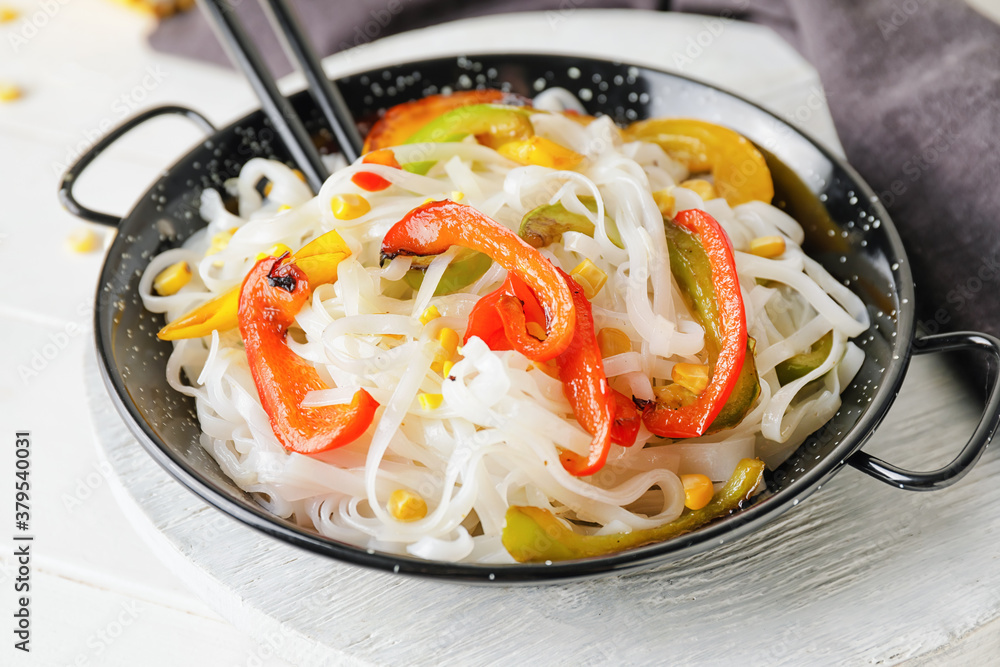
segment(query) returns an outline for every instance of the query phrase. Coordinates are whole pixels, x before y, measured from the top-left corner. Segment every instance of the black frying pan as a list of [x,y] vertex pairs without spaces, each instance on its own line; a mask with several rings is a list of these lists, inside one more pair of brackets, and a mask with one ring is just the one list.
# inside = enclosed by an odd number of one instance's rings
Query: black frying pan
[[[530,96],[547,87],[560,86],[580,94],[590,112],[608,114],[621,124],[648,117],[683,116],[704,119],[735,128],[765,150],[776,183],[775,202],[805,226],[807,251],[862,298],[872,319],[869,330],[854,340],[865,350],[866,361],[852,384],[844,391],[841,411],[766,478],[768,488],[738,512],[687,535],[611,556],[543,565],[523,564],[506,566],[440,563],[369,551],[315,534],[268,513],[226,477],[199,444],[193,401],[173,391],[165,381],[165,364],[172,345],[154,336],[164,323],[162,316],[145,311],[137,294],[138,281],[150,258],[181,243],[205,223],[197,214],[202,190],[219,188],[253,157],[290,161],[289,154],[260,110],[219,131],[195,111],[173,106],[153,109],[128,120],[92,148],[66,173],[59,196],[69,210],[83,219],[115,227],[119,231],[103,266],[96,298],[95,334],[102,375],[116,406],[136,438],[171,475],[210,504],[245,523],[292,544],[351,563],[403,573],[476,583],[544,582],[604,574],[653,565],[701,551],[748,534],[778,516],[848,464],[884,482],[909,490],[937,490],[957,481],[976,462],[1000,424],[1000,379],[994,374],[984,414],[974,434],[949,465],[930,472],[908,472],[860,451],[888,410],[900,386],[911,354],[965,349],[984,351],[1000,362],[1000,341],[986,334],[965,332],[915,338],[913,278],[898,233],[872,191],[849,166],[787,123],[750,102],[691,79],[646,68],[592,59],[543,55],[497,55],[427,60],[353,75],[337,82],[363,132],[380,110],[397,103],[450,88],[495,87]],[[185,115],[205,131],[208,138],[164,173],[127,216],[120,218],[82,207],[71,188],[85,167],[123,135],[148,119],[166,114]],[[322,153],[338,149],[308,94],[302,92],[290,99]]]

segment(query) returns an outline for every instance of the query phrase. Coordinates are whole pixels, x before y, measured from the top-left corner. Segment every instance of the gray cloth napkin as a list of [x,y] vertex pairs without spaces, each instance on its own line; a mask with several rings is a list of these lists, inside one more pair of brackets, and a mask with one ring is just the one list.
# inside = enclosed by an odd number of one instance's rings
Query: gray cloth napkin
[[[918,321],[927,332],[969,329],[1000,335],[1000,64],[1000,27],[957,0],[674,0],[674,9],[744,19],[770,26],[796,46],[820,73],[834,121],[849,161],[879,195],[899,229],[910,258],[916,284]],[[981,387],[986,374],[973,372]],[[973,366],[982,370],[981,359]]]
[[[369,43],[384,36],[459,19],[495,14],[528,11],[562,11],[579,8],[624,8],[656,10],[664,3],[659,0],[320,0],[295,0],[291,3],[318,53],[323,56]],[[177,14],[159,23],[149,39],[154,49],[229,66],[229,61],[206,21],[198,10]],[[231,0],[240,20],[251,35],[273,73],[279,77],[292,71],[259,3],[254,0]]]

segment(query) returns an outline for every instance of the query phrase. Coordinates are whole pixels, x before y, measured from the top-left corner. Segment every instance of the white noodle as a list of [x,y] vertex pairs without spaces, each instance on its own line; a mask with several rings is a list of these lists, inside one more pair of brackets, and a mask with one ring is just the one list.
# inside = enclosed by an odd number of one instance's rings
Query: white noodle
[[[470,338],[446,376],[441,376],[439,331],[450,326],[462,337],[472,306],[506,279],[497,263],[475,282],[450,295],[434,295],[457,249],[432,260],[415,292],[403,280],[412,262],[404,256],[380,266],[380,241],[390,226],[428,198],[458,198],[516,231],[524,214],[540,205],[557,203],[595,223],[594,236],[569,231],[542,253],[567,273],[586,257],[608,275],[607,285],[592,299],[596,328],[617,327],[632,340],[632,350],[603,360],[611,385],[636,399],[655,400],[654,386],[668,379],[675,362],[704,360],[704,332],[687,310],[671,275],[662,218],[651,193],[686,179],[687,171],[654,144],[624,142],[608,118],[584,126],[560,115],[533,115],[536,132],[587,156],[575,172],[519,166],[475,141],[393,147],[398,162],[435,161],[426,175],[358,161],[335,172],[313,199],[299,177],[282,164],[254,159],[227,185],[238,198],[240,217],[228,213],[218,193],[206,190],[200,210],[210,227],[152,260],[138,287],[145,306],[171,320],[240,283],[260,253],[279,243],[295,249],[331,229],[338,229],[353,254],[340,263],[335,284],[318,286],[296,319],[288,347],[315,367],[329,388],[308,393],[302,409],[348,403],[362,387],[381,404],[374,424],[354,443],[310,457],[283,450],[256,393],[238,330],[177,343],[166,367],[169,385],[195,399],[205,447],[226,474],[270,510],[332,538],[383,551],[442,561],[511,562],[499,539],[509,505],[532,504],[578,520],[597,523],[601,534],[651,527],[677,517],[685,498],[678,475],[698,471],[718,482],[728,479],[740,458],[760,456],[773,468],[838,410],[840,392],[859,369],[865,355],[848,340],[866,329],[869,318],[861,300],[800,251],[804,231],[791,217],[769,204],[754,201],[731,209],[723,198],[704,202],[690,189],[673,188],[678,209],[702,207],[718,219],[734,244],[750,334],[754,337],[762,393],[741,423],[726,431],[670,444],[642,428],[633,448],[613,447],[606,466],[591,478],[574,478],[558,462],[561,448],[586,456],[591,437],[575,419],[560,382],[516,352],[493,352],[478,338]],[[783,387],[774,368],[832,331],[833,347],[823,365]],[[393,519],[385,504],[396,488],[418,493],[428,504],[427,516],[407,524]],[[173,296],[158,296],[151,285],[159,272],[177,261],[188,261],[196,277]],[[369,212],[350,221],[335,218],[330,200],[346,194],[362,194],[372,204]],[[787,251],[775,260],[744,253],[752,238],[778,234],[786,239]],[[361,168],[379,174],[394,186],[379,192],[362,192],[350,180]],[[442,395],[440,408],[426,410],[418,398],[423,393]],[[219,252],[206,256],[217,235],[233,232]],[[433,304],[443,316],[422,325],[419,317]],[[553,93],[545,104],[572,105],[570,97]],[[624,247],[617,247],[607,233],[613,221]],[[271,184],[267,197],[260,194],[262,178]],[[582,197],[594,198],[596,212],[585,206]]]

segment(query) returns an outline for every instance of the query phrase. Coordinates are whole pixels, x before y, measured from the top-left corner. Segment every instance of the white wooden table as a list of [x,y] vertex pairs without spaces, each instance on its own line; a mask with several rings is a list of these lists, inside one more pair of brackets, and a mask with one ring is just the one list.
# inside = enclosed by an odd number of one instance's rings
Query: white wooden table
[[[101,254],[76,255],[63,248],[63,238],[80,224],[57,206],[54,190],[63,166],[130,110],[171,102],[192,106],[222,124],[255,106],[245,84],[232,72],[151,53],[142,42],[147,20],[103,2],[62,4],[13,54],[0,55],[0,76],[25,88],[24,100],[0,107],[0,263],[6,276],[0,295],[0,500],[13,495],[13,431],[32,431],[32,653],[13,652],[9,625],[15,602],[8,509],[0,517],[0,665],[243,665],[501,663],[516,661],[548,663],[671,662],[984,664],[1000,652],[1000,563],[998,458],[991,450],[968,479],[944,493],[910,494],[888,488],[849,470],[759,536],[653,573],[546,588],[474,589],[403,579],[337,564],[287,547],[220,516],[168,478],[128,437],[97,386],[90,356],[89,312]],[[699,18],[566,9],[561,12],[470,21],[394,37],[330,59],[333,74],[399,61],[409,54],[549,50],[603,56],[677,69],[739,92],[797,121],[832,147],[838,147],[815,74],[793,51],[765,29]],[[971,428],[977,408],[935,360],[919,359],[895,410],[872,448],[902,463],[928,467],[943,460]],[[167,121],[139,131],[91,172],[79,189],[86,204],[121,213],[196,134],[181,123]],[[0,26],[0,50],[25,29],[23,21]],[[14,0],[31,18],[38,5]]]

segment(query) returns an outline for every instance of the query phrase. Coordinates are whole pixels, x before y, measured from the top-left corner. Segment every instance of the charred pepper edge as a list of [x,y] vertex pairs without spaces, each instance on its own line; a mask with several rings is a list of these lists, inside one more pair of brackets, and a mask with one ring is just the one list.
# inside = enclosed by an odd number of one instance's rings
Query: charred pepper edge
[[[293,352],[287,345],[287,332],[297,312],[308,299],[312,289],[307,275],[285,253],[280,258],[266,257],[258,261],[245,278],[240,292],[238,313],[239,327],[254,384],[275,436],[286,450],[306,454],[314,454],[348,444],[361,436],[371,423],[379,404],[363,388],[356,391],[350,404],[326,406],[304,410],[300,408],[301,400],[309,390],[327,388],[314,366]],[[269,289],[278,290],[272,296],[267,293]]]
[[[156,334],[160,340],[177,340],[203,337],[211,334],[213,330],[224,331],[238,327],[238,309],[241,286],[242,282],[168,323]],[[303,270],[311,282],[316,284],[335,280],[337,267],[341,261],[352,254],[346,243],[336,230],[321,235],[298,250],[292,256],[299,268]]]

